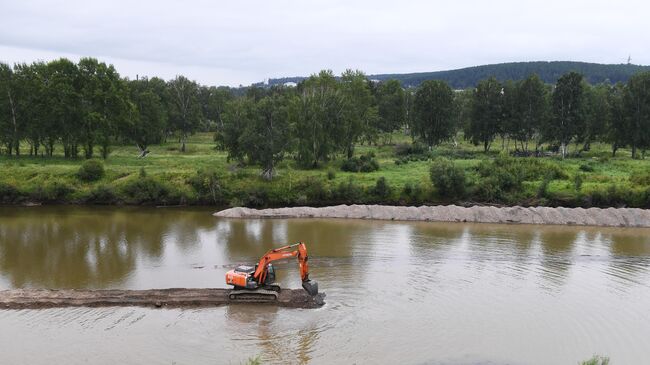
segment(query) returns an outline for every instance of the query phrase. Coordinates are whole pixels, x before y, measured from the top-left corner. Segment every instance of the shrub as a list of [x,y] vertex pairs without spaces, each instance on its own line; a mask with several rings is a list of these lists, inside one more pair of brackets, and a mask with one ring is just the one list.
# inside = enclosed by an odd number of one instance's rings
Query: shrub
[[88,194],[85,199],[86,203],[101,204],[112,204],[118,201],[119,199],[113,187],[109,185],[104,184],[100,184],[92,189]]
[[537,192],[537,198],[543,198],[547,196],[548,186],[552,180],[552,176],[551,175],[547,175],[543,180]]
[[645,186],[650,185],[650,172],[646,171],[642,172],[634,172],[630,177],[630,181],[635,184]]
[[537,196],[541,197],[546,194],[546,190],[550,182],[555,179],[566,179],[568,176],[561,168],[558,164],[534,158],[515,158],[504,156],[500,156],[492,161],[484,161],[476,168],[481,178],[477,184],[475,193],[479,199],[486,201],[498,201],[511,200],[516,192],[521,192],[523,181],[532,181],[543,180],[539,190],[538,188]]
[[342,164],[341,169],[342,171],[353,172],[370,172],[375,171],[379,169],[379,165],[374,158],[374,154],[370,153],[370,154],[363,155],[358,158],[354,157],[347,160]]
[[335,179],[336,175],[336,173],[333,169],[329,169],[327,172],[327,178],[328,180],[332,180]]
[[579,169],[580,171],[587,172],[593,172],[594,170],[594,168],[592,164],[580,164]]
[[424,154],[428,152],[427,146],[424,143],[416,142],[412,144],[397,144],[394,148],[394,152],[396,156],[404,156],[418,154]]
[[78,171],[77,175],[80,180],[88,182],[96,181],[100,179],[104,176],[105,172],[104,167],[102,162],[96,159],[90,159],[83,162]]
[[36,189],[31,195],[32,198],[38,201],[49,202],[58,202],[65,201],[69,194],[70,194],[74,191],[73,187],[64,181],[53,179],[38,187]]
[[122,188],[125,196],[129,199],[130,202],[137,204],[166,203],[169,199],[170,195],[170,191],[168,187],[153,177],[147,176],[142,177],[142,173],[138,178],[134,178],[128,181]]
[[301,204],[306,204],[307,202],[320,203],[328,201],[331,197],[331,193],[326,185],[323,180],[313,176],[310,176],[296,183],[296,191],[303,193],[306,199],[299,202]]
[[581,362],[581,365],[607,365],[611,362],[610,361],[609,357],[605,357],[597,355],[594,355],[593,357],[588,360]]
[[430,178],[439,195],[445,197],[449,197],[454,198],[463,196],[465,192],[466,182],[465,174],[464,170],[456,165],[453,161],[446,159],[436,159],[430,169]]
[[334,197],[337,201],[353,203],[355,202],[359,202],[363,196],[363,192],[360,186],[355,183],[351,176],[346,182],[341,182],[337,187],[333,193]]
[[372,194],[377,197],[381,199],[385,199],[389,197],[391,194],[392,190],[389,184],[383,176],[377,179],[374,187],[372,190]]
[[404,186],[401,192],[401,198],[408,201],[412,203],[423,201],[422,197],[423,189],[419,183],[414,184],[407,182]]
[[269,194],[266,188],[260,186],[256,186],[247,191],[244,201],[244,205],[248,207],[263,207],[267,206],[270,200],[269,198]]
[[223,190],[221,185],[220,178],[216,171],[211,169],[199,169],[195,175],[189,178],[188,182],[197,193],[200,201],[208,201],[216,204],[223,201]]
[[5,203],[5,204],[18,202],[22,197],[22,195],[15,186],[5,183],[0,183],[0,203]]
[[541,160],[537,158],[514,158],[506,156],[500,156],[490,162],[484,160],[478,167],[479,174],[484,177],[490,176],[496,173],[499,174],[506,172],[511,175],[515,176],[518,181],[533,181],[542,179],[548,176],[552,179],[566,179],[569,177],[558,164],[551,162]]
[[576,174],[574,177],[574,186],[576,191],[579,192],[581,190],[584,179],[584,175],[582,174]]

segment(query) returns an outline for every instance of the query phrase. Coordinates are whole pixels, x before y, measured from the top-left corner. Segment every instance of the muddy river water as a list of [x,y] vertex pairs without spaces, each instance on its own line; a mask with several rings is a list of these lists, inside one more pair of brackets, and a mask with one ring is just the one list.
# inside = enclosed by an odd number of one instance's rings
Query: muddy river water
[[[210,210],[135,208],[93,208],[69,207],[0,207],[0,288],[113,288],[226,287],[223,274],[237,263],[253,263],[267,250],[287,242],[306,241],[310,253],[311,277],[319,282],[320,290],[327,294],[325,307],[314,310],[247,305],[196,309],[98,308],[74,308],[31,310],[0,310],[0,364],[241,364],[256,355],[265,363],[365,364],[575,364],[596,354],[609,356],[614,364],[642,364],[650,362],[650,229],[392,222],[352,220],[230,220],[213,218]],[[283,287],[301,287],[296,262],[278,264],[278,280]]]

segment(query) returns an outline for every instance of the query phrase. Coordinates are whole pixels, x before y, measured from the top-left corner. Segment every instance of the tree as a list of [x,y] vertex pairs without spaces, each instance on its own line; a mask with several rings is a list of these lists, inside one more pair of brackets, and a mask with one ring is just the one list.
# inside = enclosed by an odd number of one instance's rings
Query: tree
[[313,75],[298,86],[299,96],[292,101],[289,114],[290,119],[295,126],[298,148],[298,161],[302,166],[317,167],[322,161],[327,159],[340,148],[343,131],[345,107],[345,101],[332,71],[322,71],[317,75]]
[[47,64],[47,70],[46,83],[43,96],[47,103],[47,117],[44,128],[45,133],[43,143],[45,144],[46,154],[52,157],[55,143],[60,140],[63,144],[65,157],[77,157],[78,151],[77,145],[80,137],[79,129],[81,104],[80,95],[76,86],[79,75],[78,66],[69,60],[63,58]]
[[19,144],[21,136],[18,123],[16,103],[16,82],[14,73],[11,67],[5,63],[0,63],[0,142],[6,146],[7,154],[11,155],[14,150],[19,154]]
[[229,89],[225,87],[213,87],[215,86],[208,87],[202,86],[200,89],[199,96],[201,107],[203,117],[204,117],[209,125],[214,126],[213,131],[223,127],[223,116],[227,104],[233,97]]
[[626,117],[623,102],[623,95],[625,86],[620,82],[609,90],[608,97],[608,104],[610,109],[608,121],[605,134],[602,139],[612,145],[612,156],[615,157],[618,149],[627,146],[629,139],[629,132],[628,121]]
[[650,72],[644,72],[631,77],[624,89],[623,96],[623,105],[626,118],[629,126],[628,133],[628,143],[632,149],[632,157],[636,159],[638,147],[644,150],[650,146]]
[[489,151],[491,144],[497,134],[501,133],[503,120],[503,86],[493,77],[486,80],[482,80],[478,85],[473,95],[471,118],[468,128],[465,132],[465,138],[471,140],[474,145],[478,145],[482,143],[485,153]]
[[242,137],[247,127],[255,117],[255,105],[253,100],[246,97],[242,97],[229,102],[226,106],[223,116],[223,126],[219,129],[215,138],[218,144],[228,152],[228,162],[232,159],[243,162],[246,152],[246,148],[242,143]]
[[15,83],[15,99],[14,103],[16,114],[18,137],[14,145],[15,154],[19,155],[20,139],[26,139],[30,146],[30,155],[37,154],[45,131],[45,120],[49,117],[45,109],[47,102],[44,93],[46,66],[44,62],[36,62],[30,65],[24,64],[18,64],[14,66]]
[[177,76],[175,79],[170,81],[168,85],[170,105],[169,106],[169,118],[170,122],[179,133],[181,146],[181,152],[185,152],[186,148],[186,143],[187,137],[193,133],[199,125],[201,117],[201,112],[198,100],[198,87],[197,83],[188,79],[183,76]]
[[506,139],[508,139],[508,144],[511,137],[515,139],[515,148],[517,148],[517,138],[515,138],[515,132],[521,118],[518,98],[519,90],[519,83],[510,80],[506,80],[502,85],[502,118],[501,125],[499,129],[499,133],[502,139],[502,150],[506,149]]
[[398,80],[389,80],[380,84],[377,90],[378,120],[378,127],[379,131],[385,134],[389,137],[389,144],[392,140],[392,132],[398,129],[406,124],[407,111],[406,104],[406,96],[401,84]]
[[358,71],[346,70],[341,77],[340,89],[343,96],[344,104],[342,123],[342,132],[339,136],[339,140],[342,148],[348,159],[352,158],[354,151],[354,146],[362,134],[370,135],[369,141],[373,140],[372,136],[375,134],[374,126],[378,118],[377,111],[370,88],[370,82],[362,71]]
[[287,115],[287,101],[285,97],[276,95],[265,97],[255,104],[252,118],[248,119],[248,124],[244,127],[244,131],[240,138],[240,143],[244,148],[251,162],[260,164],[262,167],[262,177],[267,180],[271,180],[275,175],[275,167],[277,163],[281,161],[289,150],[291,144],[290,127]]
[[130,100],[132,104],[130,123],[127,129],[124,133],[138,148],[140,152],[140,157],[145,157],[148,153],[147,147],[152,144],[161,142],[164,136],[167,122],[167,113],[160,96],[156,93],[155,86],[147,77],[129,82]]
[[413,127],[414,134],[424,141],[430,148],[452,137],[454,129],[453,121],[454,111],[454,97],[453,92],[449,86],[444,82],[435,80],[429,80],[422,83],[415,93],[413,105],[414,114]]
[[82,124],[82,138],[86,158],[92,158],[95,144],[100,144],[102,157],[107,159],[109,152],[109,146],[128,119],[128,94],[126,86],[113,66],[100,62],[93,58],[82,58],[79,62],[79,78],[81,102]]
[[517,118],[513,119],[510,132],[511,136],[520,142],[524,151],[528,151],[528,142],[533,139],[536,135],[539,135],[549,115],[549,108],[545,85],[537,75],[533,74],[525,79],[518,85],[516,98],[518,107]]
[[[455,133],[459,130],[468,130],[471,117],[471,108],[473,97],[473,90],[468,89],[466,90],[461,90],[454,92],[454,111],[455,115],[454,119]],[[453,143],[457,144],[456,142]]]
[[610,86],[605,84],[601,84],[593,87],[588,85],[585,88],[584,116],[585,114],[584,128],[579,129],[577,133],[576,143],[583,143],[583,150],[586,151],[590,149],[590,144],[595,141],[602,140],[604,136],[611,117],[611,109],[609,104]]
[[584,122],[584,111],[583,107],[584,99],[584,88],[582,75],[575,72],[569,72],[558,79],[558,81],[552,96],[552,119],[547,132],[549,140],[555,141],[560,144],[560,149],[563,159],[567,154],[567,148],[569,144],[583,126]]

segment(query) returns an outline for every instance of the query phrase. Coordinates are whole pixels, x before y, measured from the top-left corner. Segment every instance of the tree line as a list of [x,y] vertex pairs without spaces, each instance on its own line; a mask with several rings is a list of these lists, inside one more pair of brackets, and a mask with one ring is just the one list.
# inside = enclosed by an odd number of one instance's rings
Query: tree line
[[52,156],[56,147],[62,146],[64,157],[75,158],[82,154],[87,159],[99,154],[105,158],[109,155],[111,145],[118,143],[133,143],[140,149],[142,157],[147,154],[147,146],[160,143],[173,135],[179,139],[181,151],[185,151],[186,137],[198,130],[211,130],[219,123],[226,102],[234,97],[229,89],[203,86],[182,76],[166,81],[156,77],[131,80],[121,77],[112,65],[108,65],[93,58],[82,58],[77,64],[67,59],[27,64],[17,64],[12,67],[0,62],[0,151],[10,155],[19,155],[23,144],[29,145],[29,155]]
[[[368,76],[372,79],[381,81],[392,80],[399,80],[405,88],[418,87],[423,82],[429,80],[440,80],[445,82],[455,89],[475,88],[479,81],[493,76],[498,80],[503,82],[507,80],[522,80],[532,74],[537,74],[545,83],[554,84],[560,76],[571,71],[575,71],[582,74],[587,81],[592,84],[597,84],[605,82],[615,84],[619,82],[627,82],[634,74],[650,70],[650,66],[645,66],[630,64],[605,64],[565,61],[554,61],[550,62],[538,61],[531,62],[517,62],[483,65],[452,70],[428,72],[389,74],[377,74]],[[306,77],[286,77],[282,78],[269,79],[268,84],[273,85],[283,84],[287,82],[301,82]]]
[[574,143],[574,153],[589,149],[592,142],[610,143],[614,154],[619,148],[630,147],[635,158],[650,146],[650,73],[637,73],[626,83],[590,85],[579,72],[567,72],[553,85],[547,84],[534,74],[522,80],[499,82],[494,76],[483,80],[473,89],[454,90],[444,81],[426,80],[416,88],[404,88],[398,80],[372,82],[363,72],[350,70],[337,77],[330,71],[322,71],[302,81],[295,87],[274,86],[267,89],[255,87],[238,89],[207,87],[180,75],[169,81],[154,77],[130,79],[121,77],[114,67],[92,58],[83,58],[77,64],[66,59],[28,64],[0,65],[0,152],[17,155],[21,153],[21,145],[28,144],[30,155],[52,156],[56,148],[62,148],[65,157],[108,157],[111,145],[132,143],[138,147],[143,157],[148,153],[147,146],[176,138],[183,153],[187,137],[198,130],[215,132],[215,139],[219,147],[227,151],[230,159],[261,166],[263,177],[272,178],[278,163],[290,155],[304,168],[313,168],[337,156],[353,158],[355,146],[361,143],[389,143],[394,131],[403,130],[431,148],[460,135],[489,152],[496,138],[513,141],[516,150],[523,154],[538,153],[544,144],[566,156]]

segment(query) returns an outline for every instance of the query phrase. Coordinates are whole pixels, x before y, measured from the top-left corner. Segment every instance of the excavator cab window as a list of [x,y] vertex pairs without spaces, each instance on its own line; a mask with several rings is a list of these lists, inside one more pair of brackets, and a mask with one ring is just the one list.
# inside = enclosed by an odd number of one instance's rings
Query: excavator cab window
[[268,266],[266,284],[270,284],[274,283],[276,278],[275,269],[273,265],[272,264],[268,264]]

